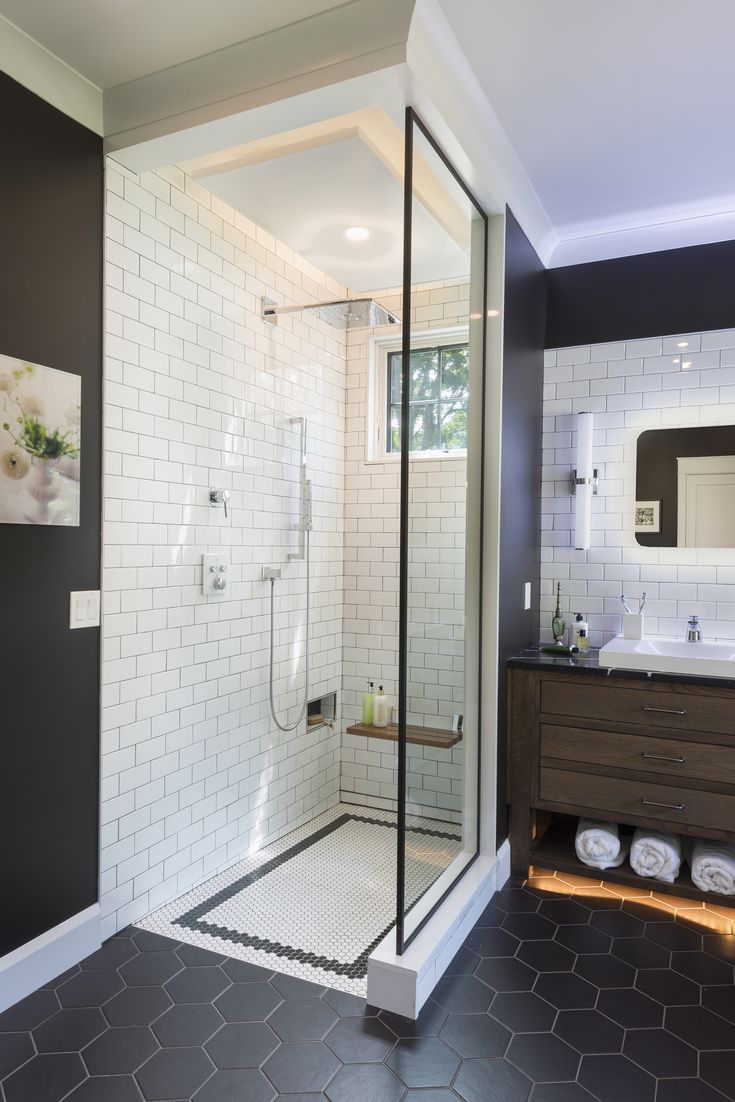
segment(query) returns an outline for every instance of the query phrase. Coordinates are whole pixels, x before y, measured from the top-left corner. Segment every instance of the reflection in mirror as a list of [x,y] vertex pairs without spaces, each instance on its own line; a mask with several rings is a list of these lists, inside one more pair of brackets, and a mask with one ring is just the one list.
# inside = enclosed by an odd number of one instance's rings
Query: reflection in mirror
[[735,548],[735,425],[652,430],[642,433],[637,442],[636,477],[635,530],[637,542],[643,546],[664,547]]

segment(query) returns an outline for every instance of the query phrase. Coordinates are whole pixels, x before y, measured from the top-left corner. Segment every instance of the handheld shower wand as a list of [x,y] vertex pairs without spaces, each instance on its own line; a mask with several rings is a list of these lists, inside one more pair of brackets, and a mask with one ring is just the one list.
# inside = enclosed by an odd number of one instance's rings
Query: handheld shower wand
[[280,571],[270,570],[266,579],[270,581],[270,636],[269,659],[269,700],[271,716],[278,729],[285,733],[295,730],[304,718],[308,707],[309,675],[310,596],[310,536],[312,529],[312,506],[311,483],[307,476],[307,456],[306,451],[307,429],[307,419],[303,417],[291,418],[291,425],[300,425],[300,466],[299,521],[294,527],[299,533],[299,550],[288,554],[289,560],[305,560],[306,570],[305,671],[304,701],[299,714],[295,721],[289,725],[281,723],[276,712],[274,700],[275,594],[276,575],[280,578]]

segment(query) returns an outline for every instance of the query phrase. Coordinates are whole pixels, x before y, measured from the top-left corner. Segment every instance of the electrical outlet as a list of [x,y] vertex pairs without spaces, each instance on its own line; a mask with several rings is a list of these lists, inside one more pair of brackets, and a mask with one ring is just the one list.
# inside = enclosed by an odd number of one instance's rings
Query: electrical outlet
[[530,610],[531,608],[532,593],[531,588],[531,582],[526,582],[524,586],[524,610]]

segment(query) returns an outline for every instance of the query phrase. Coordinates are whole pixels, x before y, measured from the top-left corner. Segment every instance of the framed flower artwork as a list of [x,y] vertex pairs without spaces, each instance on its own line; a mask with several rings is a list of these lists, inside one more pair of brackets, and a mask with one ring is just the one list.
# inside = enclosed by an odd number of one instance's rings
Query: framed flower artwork
[[78,526],[80,522],[80,437],[81,381],[80,376],[0,354],[0,523]]

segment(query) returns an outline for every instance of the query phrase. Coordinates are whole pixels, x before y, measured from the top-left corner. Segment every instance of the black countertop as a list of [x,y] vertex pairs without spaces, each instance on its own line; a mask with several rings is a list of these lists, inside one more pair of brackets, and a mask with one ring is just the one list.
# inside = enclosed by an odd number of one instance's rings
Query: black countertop
[[580,652],[576,654],[555,656],[544,652],[540,643],[511,657],[506,665],[511,668],[565,671],[597,677],[644,681],[650,681],[693,684],[715,688],[735,688],[735,679],[696,675],[674,674],[606,667],[599,664],[599,649],[592,648],[587,652]]

